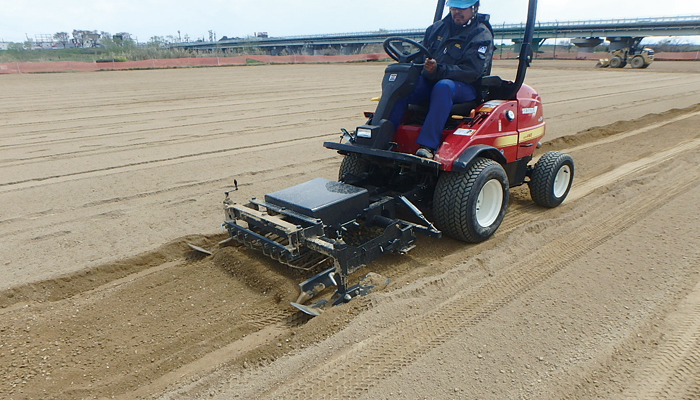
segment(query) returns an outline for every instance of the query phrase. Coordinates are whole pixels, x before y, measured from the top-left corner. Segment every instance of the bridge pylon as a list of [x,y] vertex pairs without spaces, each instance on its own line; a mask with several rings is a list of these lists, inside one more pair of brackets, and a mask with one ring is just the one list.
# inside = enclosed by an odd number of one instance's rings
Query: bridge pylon
[[596,47],[604,42],[603,38],[597,37],[591,37],[587,38],[575,38],[570,41],[577,47],[579,52],[586,53],[593,53],[595,48]]

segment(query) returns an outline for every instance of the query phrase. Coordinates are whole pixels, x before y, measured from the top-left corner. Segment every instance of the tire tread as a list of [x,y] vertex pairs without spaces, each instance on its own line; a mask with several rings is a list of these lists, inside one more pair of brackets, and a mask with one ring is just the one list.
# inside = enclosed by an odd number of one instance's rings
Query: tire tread
[[[466,173],[445,172],[440,178],[435,190],[433,204],[433,212],[436,224],[444,233],[453,238],[471,243],[477,243],[486,239],[466,228],[471,224],[472,213],[466,200],[483,171],[495,164],[501,167],[496,161],[485,158],[477,158]],[[508,202],[507,189],[504,194],[504,203]]]
[[[568,194],[572,183],[574,170],[573,161],[568,154],[556,151],[552,151],[544,154],[536,164],[529,184],[531,196],[534,202],[541,206],[551,208],[558,206]],[[570,163],[571,173],[571,181],[565,194],[560,198],[554,197],[552,190],[557,170],[565,163]]]

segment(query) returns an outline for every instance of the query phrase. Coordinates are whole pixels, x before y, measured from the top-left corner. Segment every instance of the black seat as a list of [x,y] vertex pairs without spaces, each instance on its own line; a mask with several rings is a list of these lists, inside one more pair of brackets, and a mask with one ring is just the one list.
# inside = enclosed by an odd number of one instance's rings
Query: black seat
[[[501,99],[505,100],[504,93],[509,85],[509,82],[505,81],[499,77],[490,75],[481,78],[477,86],[477,91],[479,98],[465,103],[454,103],[451,109],[450,115],[469,116],[472,110],[476,108],[481,104],[490,100]],[[428,112],[429,102],[426,101],[419,104],[408,104],[408,110],[411,117],[404,123],[412,125],[422,125]],[[454,123],[449,118],[446,127],[451,127]]]
[[479,81],[478,90],[480,97],[481,103],[491,100],[510,100],[506,94],[512,85],[512,82],[506,81],[497,76],[485,76]]
[[[472,110],[484,102],[495,99],[500,99],[502,96],[502,88],[508,83],[499,77],[490,75],[491,76],[482,77],[477,85],[477,91],[479,98],[469,102],[461,103],[457,103],[453,105],[451,110],[450,115],[457,115],[468,116]],[[427,101],[420,104],[409,104],[408,109],[410,111],[417,114],[426,114],[428,111],[428,103]]]

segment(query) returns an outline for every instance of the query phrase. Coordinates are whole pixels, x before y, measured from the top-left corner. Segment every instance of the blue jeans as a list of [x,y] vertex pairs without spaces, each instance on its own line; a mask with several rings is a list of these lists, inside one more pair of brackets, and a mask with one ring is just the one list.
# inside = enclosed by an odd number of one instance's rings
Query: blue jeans
[[442,141],[442,132],[449,117],[453,104],[471,101],[477,98],[476,89],[471,85],[463,82],[444,79],[432,84],[421,76],[411,95],[397,101],[390,115],[390,120],[396,129],[399,125],[409,103],[410,104],[418,104],[426,100],[430,101],[429,110],[417,140],[417,144],[437,150]]

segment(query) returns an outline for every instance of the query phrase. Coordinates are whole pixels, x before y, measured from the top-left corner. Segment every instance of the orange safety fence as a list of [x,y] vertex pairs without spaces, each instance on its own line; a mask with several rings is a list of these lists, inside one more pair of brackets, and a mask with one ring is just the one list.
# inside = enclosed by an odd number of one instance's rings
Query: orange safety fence
[[292,55],[286,56],[252,55],[229,57],[188,58],[166,59],[155,59],[140,61],[120,62],[116,61],[104,62],[24,62],[0,63],[0,74],[13,74],[59,72],[77,71],[82,72],[88,72],[106,70],[122,70],[209,66],[221,66],[244,65],[253,62],[272,64],[278,63],[282,64],[303,63],[336,63],[366,61],[374,61],[389,58],[384,53],[372,53],[370,54],[344,55]]
[[[245,65],[252,62],[271,64],[320,63],[337,63],[367,61],[374,61],[389,58],[385,53],[372,53],[368,54],[346,55],[290,55],[286,56],[252,55],[225,57],[159,59],[125,62],[24,62],[0,63],[0,74],[16,74],[79,71],[80,72],[88,72],[106,70],[123,70],[210,66],[222,66]],[[549,51],[544,53],[537,53],[535,58],[571,60],[596,60],[609,57],[609,53],[591,53],[562,51],[558,52]],[[700,60],[700,52],[659,52],[655,54],[655,60]],[[511,59],[517,57],[517,53],[496,51],[494,59]]]
[[[535,59],[550,59],[573,60],[598,60],[602,58],[610,58],[610,53],[604,53],[598,52],[594,53],[578,52],[569,52],[565,50],[555,52],[553,51],[549,51],[535,54]],[[655,60],[674,61],[700,61],[700,52],[655,52]],[[498,59],[513,59],[519,55],[512,52],[504,52],[501,54],[497,50],[493,58]]]

